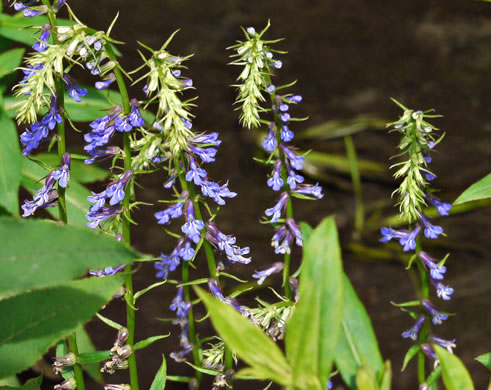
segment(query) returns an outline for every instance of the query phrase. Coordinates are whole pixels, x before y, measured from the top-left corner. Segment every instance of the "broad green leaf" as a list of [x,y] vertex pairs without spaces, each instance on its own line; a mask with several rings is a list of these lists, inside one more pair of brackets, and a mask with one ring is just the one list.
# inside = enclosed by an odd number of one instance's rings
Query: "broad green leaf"
[[60,339],[69,335],[89,319],[108,302],[124,281],[124,277],[119,275],[103,278],[92,278],[69,282],[63,285],[32,291],[5,299],[0,302],[0,311],[3,317],[10,320],[0,322],[0,379],[25,369],[34,363],[53,345]]
[[277,345],[257,327],[244,317],[233,307],[218,300],[197,287],[194,287],[196,292],[204,303],[210,315],[213,325],[225,344],[243,360],[252,367],[260,378],[270,379],[284,386],[291,385],[291,369],[283,354]]
[[478,361],[490,370],[491,370],[491,353],[487,353],[474,358]]
[[[78,328],[76,332],[76,336],[79,354],[85,354],[96,353],[96,349],[92,342],[92,341],[89,335],[85,330],[83,326]],[[97,365],[88,365],[83,367],[83,368],[96,382],[103,383],[103,377]]]
[[[65,194],[67,207],[68,223],[70,225],[81,227],[86,227],[87,220],[86,215],[90,206],[87,197],[91,194],[89,190],[74,180],[70,180]],[[37,164],[25,158],[22,164],[22,173],[21,182],[22,186],[28,190],[31,194],[35,191],[40,189],[44,183],[42,180],[49,172]],[[50,207],[45,210],[50,213],[56,220],[59,216],[57,207]]]
[[404,358],[403,366],[402,367],[401,371],[404,371],[411,359],[417,354],[420,349],[419,345],[412,345],[407,352]]
[[467,370],[458,357],[437,345],[433,345],[433,346],[440,361],[442,377],[447,390],[474,390],[474,386],[471,378]]
[[[64,106],[71,120],[75,122],[88,122],[100,118],[108,113],[108,111],[116,105],[121,103],[121,97],[118,92],[111,90],[100,91],[92,87],[84,86],[88,91],[88,94],[82,98],[82,102],[77,102],[72,99],[66,94],[65,95]],[[4,108],[10,117],[15,117],[15,104],[24,99],[21,97],[6,96],[4,100]]]
[[169,337],[170,334],[166,334],[168,335],[163,335],[153,336],[135,343],[133,349],[136,350],[142,349],[145,348],[151,344],[161,339]]
[[293,384],[299,388],[325,390],[330,373],[335,350],[338,340],[341,322],[343,289],[341,254],[334,217],[329,217],[321,222],[304,245],[304,251],[299,286],[299,295],[300,299],[287,325],[285,342],[288,360],[293,370]]
[[20,150],[18,137],[15,125],[12,120],[7,117],[4,112],[0,108],[0,206],[4,208],[13,215],[19,215],[19,204],[18,195],[21,178],[22,157]]
[[12,49],[0,54],[0,78],[2,78],[8,74],[16,71],[16,69],[20,64],[24,53],[24,49],[20,48],[15,48],[17,49]]
[[467,189],[454,201],[454,205],[456,205],[472,201],[484,199],[491,198],[491,173],[486,176],[473,184]]
[[[101,168],[94,164],[86,164],[81,160],[71,159],[70,178],[80,183],[90,183],[98,181],[102,181],[106,179],[110,175],[109,171]],[[42,153],[34,156],[34,158],[41,161],[46,164],[54,168],[58,168],[60,164],[58,155],[54,153]]]
[[363,366],[358,369],[356,376],[356,385],[354,388],[358,390],[378,390],[378,386],[375,372],[369,366]]
[[81,229],[68,226],[64,226],[48,220],[25,220],[4,217],[0,219],[0,235],[2,242],[0,249],[0,295],[8,293],[21,291],[25,289],[45,287],[59,284],[81,276],[86,273],[88,269],[100,269],[105,267],[131,263],[138,255],[133,249],[109,236],[97,233],[89,229]]
[[359,299],[348,277],[344,273],[343,278],[343,302],[341,331],[336,349],[335,359],[335,363],[346,384],[352,389],[356,389],[356,375],[360,368],[366,366],[373,370],[378,375],[382,372],[384,365],[375,334],[369,317],[362,303]]
[[16,388],[20,387],[20,383],[16,375],[12,375],[12,376],[2,379],[0,379],[0,388],[4,390],[5,386],[10,386]]
[[163,390],[165,389],[166,379],[167,369],[166,360],[164,355],[162,355],[162,364],[157,373],[151,385],[151,386],[150,390]]
[[20,386],[10,387],[12,386],[2,386],[1,389],[4,390],[40,390],[43,378],[42,376],[38,376],[40,377],[33,378],[26,381],[24,385]]

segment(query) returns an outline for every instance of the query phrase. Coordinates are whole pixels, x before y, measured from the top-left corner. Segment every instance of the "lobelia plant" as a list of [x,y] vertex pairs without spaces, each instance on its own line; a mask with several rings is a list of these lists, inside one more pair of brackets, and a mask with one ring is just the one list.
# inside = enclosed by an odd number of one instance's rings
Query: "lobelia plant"
[[[252,263],[251,248],[238,246],[236,237],[221,229],[220,209],[228,200],[241,196],[229,188],[229,182],[210,178],[206,165],[217,161],[219,133],[193,130],[193,83],[185,74],[190,55],[180,56],[169,53],[174,32],[158,51],[139,42],[142,65],[129,73],[122,68],[111,32],[117,17],[106,31],[97,31],[82,23],[64,0],[11,1],[14,10],[31,19],[38,36],[20,68],[25,76],[14,86],[16,122],[23,129],[19,140],[2,107],[0,121],[6,124],[0,158],[6,157],[12,169],[0,177],[0,204],[8,215],[0,217],[0,237],[7,237],[0,250],[0,313],[12,321],[0,323],[0,379],[10,377],[34,364],[54,345],[53,371],[64,379],[53,389],[86,389],[86,373],[107,390],[138,390],[140,386],[136,356],[138,351],[169,335],[158,335],[135,341],[137,301],[142,295],[167,283],[176,285],[170,310],[180,348],[168,354],[175,362],[191,365],[194,374],[186,376],[168,375],[165,355],[149,389],[164,389],[168,382],[186,382],[191,390],[207,386],[203,375],[211,376],[212,389],[232,389],[237,381],[247,381],[247,389],[265,380],[291,390],[333,388],[333,381],[342,381],[351,389],[390,390],[392,378],[390,362],[384,363],[370,319],[342,267],[341,251],[334,217],[326,218],[314,229],[293,215],[293,199],[323,199],[321,185],[306,184],[301,172],[306,158],[293,147],[292,123],[304,119],[292,117],[292,105],[302,102],[301,96],[283,92],[296,83],[277,85],[273,81],[283,63],[274,56],[287,53],[272,48],[279,40],[264,40],[270,23],[260,33],[251,27],[243,30],[245,38],[229,48],[234,51],[232,64],[243,67],[237,81],[240,123],[249,128],[267,128],[262,144],[267,157],[255,159],[273,169],[266,184],[280,196],[261,221],[276,229],[270,242],[276,254],[283,255],[283,262],[274,260],[268,268],[252,273],[253,283],[238,279],[230,270]],[[404,179],[398,193],[401,215],[409,224],[409,230],[382,229],[382,242],[398,239],[405,251],[416,251],[408,266],[416,262],[421,278],[420,300],[400,304],[417,322],[402,335],[418,342],[407,353],[404,366],[417,354],[419,387],[435,389],[440,375],[448,388],[474,388],[465,367],[451,352],[456,343],[432,335],[430,322],[437,326],[450,315],[440,311],[430,299],[431,284],[440,298],[448,300],[454,290],[443,283],[446,257],[439,262],[422,249],[422,235],[434,240],[444,232],[430,222],[423,207],[432,203],[441,215],[448,215],[452,206],[438,199],[428,183],[436,177],[427,169],[434,146],[440,142],[426,118],[436,117],[428,112],[412,111],[399,104],[405,111],[400,120],[391,124],[401,133],[400,152],[409,156],[394,176]],[[150,206],[138,200],[140,175],[157,174],[164,174],[162,206],[154,209],[155,221],[174,245],[172,252],[155,257],[139,253],[131,248],[131,229],[138,206]],[[108,350],[95,350],[82,325],[95,316],[114,330],[114,341]],[[241,295],[263,287],[267,278],[282,271],[282,292],[273,291],[279,301],[271,303],[258,296],[256,308],[241,303]],[[133,286],[134,262],[151,263],[159,280],[136,292]],[[125,301],[126,323],[122,326],[102,313],[109,301]],[[83,155],[67,148],[71,135],[80,128],[84,134]],[[93,88],[77,84],[73,68],[95,76]],[[301,265],[294,273],[291,268],[293,242],[302,250]],[[19,218],[18,191],[20,184],[33,194],[21,207],[23,218]],[[458,199],[484,199],[480,183]],[[126,383],[112,384],[111,376],[118,370],[128,370]],[[108,180],[102,191],[89,192],[82,184]],[[218,334],[209,334],[199,324],[209,317]],[[141,96],[129,97],[127,82],[140,86]],[[41,389],[42,377],[27,382],[22,388]],[[203,303],[209,314],[197,321],[196,306]],[[10,62],[19,64],[23,52],[8,52]],[[200,266],[207,269],[207,277],[193,278]],[[425,354],[435,366],[427,377]],[[102,160],[110,160],[108,171],[95,166]],[[28,26],[24,19],[3,15],[20,24]],[[55,221],[33,217],[50,214]],[[225,279],[240,283],[231,289]],[[69,20],[58,17],[66,10]],[[22,32],[20,42],[30,39]],[[198,287],[205,284],[210,294]]]

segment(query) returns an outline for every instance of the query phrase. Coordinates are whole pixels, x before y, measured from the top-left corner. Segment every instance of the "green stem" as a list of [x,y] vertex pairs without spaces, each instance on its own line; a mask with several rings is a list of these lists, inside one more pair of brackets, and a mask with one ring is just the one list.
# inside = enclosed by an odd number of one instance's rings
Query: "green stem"
[[[291,253],[286,253],[284,257],[283,280],[283,285],[286,297],[290,300],[294,299],[293,298],[292,293],[289,281],[290,277],[290,269],[291,257]],[[293,214],[292,199],[290,196],[287,203],[286,214],[286,218],[293,218]]]
[[[419,259],[417,259],[417,266],[419,271],[421,282],[421,299],[429,299],[429,280],[425,269],[423,265]],[[425,368],[425,356],[421,349],[418,353],[418,378],[419,384],[424,383],[426,379]],[[429,321],[425,321],[425,323],[422,328],[419,334],[419,343],[422,344],[426,342],[429,334],[431,330]],[[419,253],[421,250],[421,237],[416,238],[416,253]]]
[[[131,111],[130,101],[123,75],[119,68],[115,66],[114,71],[119,91],[121,96],[124,114],[128,115]],[[129,335],[126,343],[133,347],[134,343],[135,329],[135,311],[132,306],[127,303],[127,327]],[[130,379],[131,390],[138,390],[139,386],[137,365],[135,353],[129,356],[128,360]],[[130,137],[129,133],[124,133],[123,137],[124,159],[124,170],[132,170]],[[134,293],[132,275],[132,266],[130,264],[125,267],[125,272],[128,276],[125,283],[127,298],[127,302],[133,302],[133,295]],[[122,222],[123,238],[125,243],[131,245],[130,219],[124,216]],[[123,202],[123,209],[129,214],[129,209],[132,183],[128,183]],[[111,44],[108,42],[105,46],[107,53],[110,59],[117,62],[117,59],[113,51]]]
[[[227,347],[228,346],[224,344],[224,357],[225,373],[230,370],[233,369],[233,357],[231,349]],[[229,382],[229,386],[226,387],[229,389],[233,389],[233,383],[231,378],[228,382]]]
[[[66,151],[66,143],[65,126],[66,116],[64,108],[64,86],[61,78],[58,74],[55,81],[55,87],[61,114],[63,119],[61,123],[57,124],[58,141],[57,146],[60,165],[62,164],[63,155]],[[58,184],[57,188],[58,196],[58,202],[59,218],[65,225],[68,221],[66,202],[65,189]],[[85,390],[85,384],[83,372],[81,366],[77,363],[73,367],[78,390]],[[42,0],[43,4],[49,8],[48,17],[50,24],[52,30],[57,26],[56,16],[48,0]],[[78,347],[75,333],[67,337],[68,344],[70,351],[76,355],[78,355]],[[56,34],[52,34],[53,43],[58,44]]]
[[364,208],[362,190],[362,186],[359,169],[355,145],[351,136],[345,136],[344,138],[347,157],[350,169],[351,176],[355,195],[355,230],[354,234],[357,239],[360,237],[360,234],[363,229],[364,221]]

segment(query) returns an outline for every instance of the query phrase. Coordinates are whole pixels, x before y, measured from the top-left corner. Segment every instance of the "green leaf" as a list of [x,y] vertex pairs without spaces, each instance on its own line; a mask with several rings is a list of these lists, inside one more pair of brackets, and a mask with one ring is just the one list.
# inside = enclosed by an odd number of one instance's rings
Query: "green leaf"
[[150,390],[163,390],[165,389],[166,379],[167,369],[166,360],[164,355],[162,355],[162,364],[157,373],[151,385],[151,386]]
[[20,152],[18,137],[15,125],[12,120],[8,118],[4,112],[0,108],[0,205],[13,215],[19,215],[19,204],[18,195],[21,177],[22,156]]
[[473,184],[467,189],[455,200],[453,204],[456,205],[472,201],[484,199],[491,198],[491,173],[486,176]]
[[491,370],[491,353],[487,353],[474,358],[478,361],[490,370]]
[[89,229],[83,229],[60,225],[52,221],[44,220],[21,220],[12,218],[0,217],[0,235],[2,242],[0,249],[0,295],[32,288],[38,288],[56,285],[84,275],[88,269],[100,269],[104,267],[130,263],[137,257],[137,253],[133,249],[111,237],[97,233]]
[[[87,221],[86,216],[90,204],[86,198],[91,194],[89,190],[74,180],[70,180],[65,194],[67,207],[68,223],[70,225],[86,228]],[[23,159],[21,183],[23,187],[27,189],[31,194],[41,188],[43,184],[42,178],[43,178],[50,172],[28,159]],[[56,219],[58,218],[58,209],[55,207],[50,207],[45,209]]]
[[[21,12],[15,16],[0,13],[0,36],[10,39],[14,41],[23,43],[30,46],[34,44],[35,42],[36,29],[29,29],[30,26],[42,26],[49,22],[48,18],[42,15],[31,18],[24,18]],[[62,18],[57,18],[57,25],[70,25],[70,21]]]
[[34,363],[56,342],[72,333],[85,322],[89,320],[101,307],[109,301],[124,281],[124,277],[120,275],[109,277],[84,279],[45,289],[36,290],[12,297],[0,301],[0,311],[9,321],[0,321],[0,379],[25,369]]
[[107,360],[111,358],[111,351],[107,350],[105,351],[96,351],[88,353],[79,353],[78,357],[78,361],[80,364],[87,365],[93,365],[102,361]]
[[[109,171],[101,168],[94,164],[85,164],[82,160],[77,160],[72,157],[70,171],[70,180],[74,180],[80,183],[90,183],[107,179],[110,173]],[[35,156],[35,159],[39,160],[48,165],[54,168],[58,168],[60,164],[58,155],[54,153],[42,153]]]
[[26,381],[24,385],[20,387],[2,386],[1,389],[4,390],[40,390],[43,378],[42,376],[38,376],[40,377],[33,378]]
[[142,349],[159,340],[165,338],[169,337],[170,333],[166,335],[163,335],[153,336],[146,339],[140,341],[135,344],[134,345],[133,349],[136,350]]
[[290,364],[293,368],[293,382],[296,387],[303,388],[325,390],[330,373],[335,350],[338,340],[341,322],[343,290],[341,255],[334,217],[330,217],[322,221],[305,244],[299,286],[299,293],[300,299],[290,319],[287,324],[285,342],[288,359]]
[[[96,349],[92,342],[90,337],[83,327],[79,327],[76,332],[76,337],[78,348],[79,354],[87,354],[96,353]],[[103,377],[100,371],[98,366],[92,365],[83,367],[84,369],[96,382],[101,383],[103,382]]]
[[346,384],[352,389],[356,389],[356,375],[360,368],[366,366],[373,370],[377,376],[382,372],[384,365],[375,334],[369,317],[362,303],[359,299],[348,277],[344,273],[343,278],[343,307],[341,331],[336,349],[335,363]]
[[382,378],[380,382],[380,390],[391,390],[392,373],[391,364],[389,360],[387,360],[384,366],[384,370]]
[[[62,357],[68,354],[68,349],[66,345],[65,340],[62,339],[58,341],[56,348],[56,357]],[[66,380],[75,377],[74,367],[72,366],[64,366],[66,367],[62,367],[61,374],[62,378]]]
[[437,345],[433,345],[433,346],[438,357],[442,368],[442,378],[447,390],[474,390],[474,386],[471,378],[467,370],[458,357]]
[[354,388],[358,390],[378,390],[378,386],[375,372],[370,367],[366,366],[362,366],[357,372],[356,377],[356,385]]
[[164,284],[167,283],[167,279],[163,281],[154,283],[146,288],[137,292],[133,295],[133,304],[135,303],[137,299],[147,292],[154,288]]
[[284,386],[291,385],[291,369],[283,354],[277,345],[255,325],[245,318],[235,309],[231,306],[220,301],[208,294],[198,287],[194,287],[197,294],[204,303],[210,315],[213,325],[222,339],[229,348],[254,369],[259,378],[270,379]]
[[403,366],[402,367],[401,371],[404,371],[411,359],[417,354],[420,349],[419,345],[412,345],[407,352],[404,358]]
[[119,324],[114,321],[110,320],[110,319],[103,316],[99,313],[96,313],[96,316],[107,325],[119,331],[123,326]]
[[12,49],[0,54],[0,78],[2,78],[8,74],[16,71],[16,69],[20,64],[25,50],[21,48],[15,48],[17,49]]

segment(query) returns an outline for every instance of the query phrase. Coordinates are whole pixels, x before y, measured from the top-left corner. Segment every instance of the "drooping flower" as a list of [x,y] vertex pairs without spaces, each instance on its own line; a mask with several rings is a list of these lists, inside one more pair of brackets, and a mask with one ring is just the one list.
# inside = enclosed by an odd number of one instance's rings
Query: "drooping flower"
[[207,229],[205,237],[210,244],[216,249],[224,253],[229,261],[238,263],[247,264],[251,262],[251,257],[244,257],[250,253],[249,247],[242,248],[236,245],[236,238],[231,235],[226,235],[219,230],[216,224],[212,222],[208,221],[206,224],[206,229]]
[[258,279],[257,283],[258,285],[262,285],[264,283],[265,279],[274,274],[279,272],[283,269],[284,265],[284,264],[280,262],[276,262],[270,267],[262,271],[255,271],[255,273],[251,276],[254,278]]
[[200,241],[201,235],[201,231],[205,225],[203,221],[195,219],[194,206],[192,200],[187,200],[185,206],[185,210],[186,222],[181,228],[182,232],[185,233],[188,238],[196,244]]
[[68,90],[68,96],[77,102],[81,102],[83,97],[87,95],[88,91],[87,89],[78,86],[74,84],[73,80],[66,74],[64,74],[63,79],[65,85]]
[[434,325],[438,325],[442,323],[442,321],[448,319],[448,315],[441,312],[437,310],[433,304],[429,301],[423,298],[422,303],[423,307],[430,313],[432,317],[432,321]]
[[40,38],[32,47],[35,51],[40,52],[44,52],[48,47],[47,42],[50,36],[51,32],[51,25],[48,23],[42,27]]
[[406,331],[402,333],[402,337],[405,338],[410,338],[415,341],[417,340],[417,336],[423,325],[425,320],[425,316],[421,315],[416,321],[413,327]]
[[456,343],[455,345],[456,339],[450,340],[446,340],[435,336],[431,336],[431,341],[441,346],[446,349],[449,353],[453,353],[453,352],[452,348],[456,348]]
[[70,162],[71,158],[69,153],[65,152],[62,157],[62,164],[59,171],[54,171],[53,174],[54,179],[58,181],[58,183],[61,187],[66,188],[70,177],[69,173],[70,167]]
[[278,221],[285,210],[289,198],[289,194],[287,192],[283,192],[280,196],[280,198],[277,203],[273,207],[266,210],[265,212],[266,216],[271,217],[271,218],[270,222],[274,223]]
[[445,266],[441,266],[436,263],[436,259],[433,258],[423,251],[418,252],[418,256],[422,262],[426,269],[430,271],[431,278],[437,280],[442,280],[444,279],[444,275],[446,271],[446,267]]

